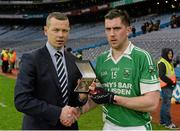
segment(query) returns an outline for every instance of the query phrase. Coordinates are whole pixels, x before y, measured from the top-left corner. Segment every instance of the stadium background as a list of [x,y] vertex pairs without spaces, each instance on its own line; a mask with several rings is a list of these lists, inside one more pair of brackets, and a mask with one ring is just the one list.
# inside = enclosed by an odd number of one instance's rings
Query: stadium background
[[[175,55],[175,59],[178,60],[180,55],[180,30],[179,25],[180,21],[178,16],[177,18],[177,28],[173,29],[170,28],[170,17],[175,14],[175,15],[180,16],[180,4],[179,0],[0,0],[0,50],[7,48],[16,50],[18,59],[17,60],[16,66],[18,69],[18,64],[23,53],[31,51],[40,47],[44,45],[46,41],[46,38],[43,33],[43,27],[45,23],[45,19],[48,14],[53,11],[59,11],[64,13],[68,15],[70,19],[71,27],[70,37],[68,41],[67,46],[72,48],[74,54],[81,53],[83,59],[89,59],[95,66],[95,60],[96,56],[109,48],[104,32],[103,20],[105,15],[109,9],[116,8],[122,9],[127,11],[132,19],[131,20],[132,26],[136,27],[136,38],[131,33],[130,39],[134,44],[149,51],[155,60],[157,61],[160,56],[161,49],[164,47],[170,47],[174,49]],[[141,27],[146,21],[155,23],[160,19],[160,29],[156,31],[149,32],[145,34],[142,33]],[[16,77],[17,70],[14,70],[13,74],[4,74]],[[176,68],[177,77],[180,78],[179,68],[180,67]],[[4,83],[0,78],[1,87],[9,83]],[[3,96],[0,96],[0,103],[4,102],[3,101]],[[3,93],[2,89],[0,86],[0,95],[4,94]],[[180,91],[177,90],[175,93],[179,93],[180,95]],[[178,120],[179,124],[180,127],[180,120]],[[1,109],[4,106],[0,106]]]

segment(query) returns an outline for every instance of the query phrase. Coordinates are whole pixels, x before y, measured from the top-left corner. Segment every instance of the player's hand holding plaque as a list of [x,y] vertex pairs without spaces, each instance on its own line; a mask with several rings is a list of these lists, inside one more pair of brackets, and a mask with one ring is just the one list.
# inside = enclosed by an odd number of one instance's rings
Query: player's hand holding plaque
[[89,92],[89,87],[96,78],[96,75],[92,66],[90,62],[91,61],[85,60],[81,60],[83,61],[76,61],[76,64],[82,75],[81,81],[80,79],[78,83],[78,84],[74,91],[80,93],[84,93],[88,94]]

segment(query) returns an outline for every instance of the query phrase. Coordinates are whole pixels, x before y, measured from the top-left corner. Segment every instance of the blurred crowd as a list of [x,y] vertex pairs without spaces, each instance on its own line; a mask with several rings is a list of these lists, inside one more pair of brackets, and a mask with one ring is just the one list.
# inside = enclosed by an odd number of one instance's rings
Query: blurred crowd
[[171,28],[175,28],[179,27],[179,18],[180,16],[177,17],[176,14],[173,14],[170,19],[170,24]]
[[12,49],[7,49],[9,48],[5,49],[2,49],[1,53],[1,57],[2,65],[1,63],[2,72],[5,73],[11,73],[14,68],[15,68],[16,58],[16,51]]
[[148,32],[156,31],[159,30],[160,26],[160,20],[157,20],[154,24],[153,21],[147,22],[145,22],[141,27],[141,29],[143,33],[144,34]]

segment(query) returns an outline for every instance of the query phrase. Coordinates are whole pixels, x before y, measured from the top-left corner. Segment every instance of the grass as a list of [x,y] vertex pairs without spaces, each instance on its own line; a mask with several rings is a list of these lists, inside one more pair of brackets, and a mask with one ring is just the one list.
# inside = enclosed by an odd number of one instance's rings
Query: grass
[[86,129],[91,130],[101,130],[103,126],[102,117],[102,111],[100,106],[98,106],[98,107],[92,110],[87,113],[83,114],[78,121],[79,127],[81,130],[88,130]]
[[0,76],[0,104],[1,102],[0,111],[0,130],[5,129],[12,130],[10,129],[16,130],[14,129],[19,129],[21,128],[21,124],[22,114],[16,111],[13,100],[14,96],[14,88],[15,80],[7,78],[3,76]]
[[[20,113],[15,109],[13,100],[14,98],[14,90],[15,80],[0,75],[0,130],[17,130],[21,129],[22,121],[22,113]],[[87,113],[82,115],[78,121],[80,130],[101,130],[103,126],[102,117],[102,111],[100,106],[95,109]],[[166,129],[159,125],[154,123],[153,126],[153,130],[166,130]]]

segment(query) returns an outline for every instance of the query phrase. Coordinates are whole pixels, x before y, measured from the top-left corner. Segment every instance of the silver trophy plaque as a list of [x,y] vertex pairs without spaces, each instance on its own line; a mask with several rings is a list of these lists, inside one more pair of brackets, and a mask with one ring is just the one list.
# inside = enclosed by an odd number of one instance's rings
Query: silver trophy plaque
[[89,91],[89,87],[96,78],[96,75],[94,71],[93,67],[90,62],[91,61],[85,60],[81,60],[83,61],[76,61],[76,64],[78,68],[82,75],[82,77],[80,81],[74,91],[80,93],[88,93]]

